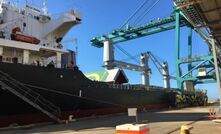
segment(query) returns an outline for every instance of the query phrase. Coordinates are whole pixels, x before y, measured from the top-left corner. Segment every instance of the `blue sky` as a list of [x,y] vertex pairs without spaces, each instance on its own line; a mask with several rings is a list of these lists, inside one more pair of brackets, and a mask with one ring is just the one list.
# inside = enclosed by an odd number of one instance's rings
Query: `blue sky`
[[[52,15],[57,15],[63,12],[68,11],[72,9],[77,9],[80,13],[82,17],[82,23],[71,30],[65,38],[67,39],[74,38],[78,38],[78,43],[73,45],[74,44],[64,44],[68,48],[74,48],[78,46],[77,64],[84,73],[87,73],[95,71],[102,70],[103,50],[102,48],[96,48],[91,46],[90,39],[96,36],[102,35],[108,33],[117,28],[119,28],[143,1],[144,0],[61,0],[46,0],[48,5],[49,11]],[[149,36],[134,40],[118,44],[126,50],[132,55],[137,55],[142,52],[151,51],[155,55],[161,59],[161,61],[166,60],[169,64],[171,74],[175,76],[175,34],[174,30],[168,31]],[[173,0],[161,0],[157,6],[146,16],[140,24],[144,24],[154,19],[168,17],[173,10]],[[206,55],[208,52],[208,48],[199,36],[195,33],[193,33],[193,55]],[[158,72],[152,63],[149,64],[152,69],[152,75],[150,79],[151,85],[156,85],[163,86],[162,76]],[[203,89],[208,89],[208,96],[211,98],[218,98],[217,84],[210,84],[208,85],[199,85],[196,87]],[[187,38],[188,28],[182,28],[181,35],[181,43],[182,53],[181,57],[187,55]],[[131,83],[141,83],[141,78],[139,72],[126,71],[126,72]],[[127,59],[129,58],[116,49],[115,53],[116,59],[120,60],[123,59]],[[29,0],[34,6],[41,7],[44,0]],[[172,87],[176,87],[176,81],[171,80]],[[149,5],[156,0],[149,0]],[[135,63],[133,60],[127,62]]]

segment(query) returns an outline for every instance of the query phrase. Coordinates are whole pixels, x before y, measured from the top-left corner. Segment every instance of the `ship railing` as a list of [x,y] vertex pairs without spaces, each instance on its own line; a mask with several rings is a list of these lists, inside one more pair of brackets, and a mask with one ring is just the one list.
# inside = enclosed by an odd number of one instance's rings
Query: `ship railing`
[[108,84],[108,87],[111,88],[119,89],[132,90],[136,90],[145,89],[145,87],[141,85],[140,86],[127,84]]
[[157,86],[153,86],[151,85],[152,86],[147,86],[139,84],[135,85],[125,84],[108,84],[108,87],[111,88],[119,89],[134,90],[156,90],[165,89],[162,87]]
[[64,16],[65,14],[69,14],[73,15],[77,18],[81,18],[81,16],[80,12],[76,9],[71,9],[68,13],[67,11],[54,14],[51,15],[52,19],[55,20],[60,18]]
[[116,89],[114,88],[119,89],[131,89],[130,85],[116,84],[108,84],[108,85],[109,88],[113,88]]
[[34,106],[34,107],[44,111],[44,112],[50,116],[52,116],[49,114],[54,114],[52,115],[56,116],[60,115],[61,111],[60,108],[55,105],[41,96],[40,94],[32,90],[26,86],[22,83],[16,80],[7,74],[1,71],[0,72],[1,78],[1,82],[5,83],[5,85],[7,88],[8,89],[16,95],[26,101],[28,101],[28,103]]
[[81,16],[80,12],[76,9],[72,9],[69,13],[73,15],[77,18],[81,18]]

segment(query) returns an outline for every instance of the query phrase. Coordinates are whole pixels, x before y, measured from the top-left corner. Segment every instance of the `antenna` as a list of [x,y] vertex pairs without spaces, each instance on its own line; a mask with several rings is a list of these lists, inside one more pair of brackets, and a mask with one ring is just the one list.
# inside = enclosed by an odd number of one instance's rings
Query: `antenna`
[[76,63],[75,63],[77,67],[77,62],[78,54],[78,46],[76,44],[75,51],[75,61]]
[[48,9],[46,1],[44,1],[43,4],[43,10],[42,8],[43,12],[44,15],[48,15]]
[[7,3],[7,0],[0,0],[0,4]]
[[0,12],[2,13],[3,10],[2,5],[3,4],[8,2],[5,0],[0,0]]
[[29,1],[28,3],[28,0],[25,0],[26,5],[28,5]]
[[19,0],[16,0],[15,4],[16,8],[17,6],[18,8]]

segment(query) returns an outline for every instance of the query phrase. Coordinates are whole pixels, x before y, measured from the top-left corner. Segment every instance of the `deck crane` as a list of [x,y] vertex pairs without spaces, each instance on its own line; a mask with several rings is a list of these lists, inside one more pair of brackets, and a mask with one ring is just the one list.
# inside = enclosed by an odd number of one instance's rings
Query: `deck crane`
[[[107,61],[105,62],[104,62],[104,66],[106,70],[110,70],[116,68],[126,69],[129,70],[141,72],[142,82],[143,85],[148,86],[149,86],[149,77],[151,73],[151,70],[148,65],[148,58],[149,60],[147,53],[141,53],[140,58],[140,65],[138,65],[130,63],[124,62],[125,61],[114,60],[113,51],[112,49],[108,48],[104,49],[109,51],[105,52],[104,53],[104,61]],[[109,43],[107,42],[105,42],[104,45],[104,47],[110,47],[110,45],[106,45]]]
[[164,88],[170,88],[170,79],[176,79],[176,77],[172,76],[171,75],[170,77],[168,64],[165,60],[162,64],[149,50],[148,52],[146,52],[149,58],[153,63],[157,69],[158,71],[163,77]]

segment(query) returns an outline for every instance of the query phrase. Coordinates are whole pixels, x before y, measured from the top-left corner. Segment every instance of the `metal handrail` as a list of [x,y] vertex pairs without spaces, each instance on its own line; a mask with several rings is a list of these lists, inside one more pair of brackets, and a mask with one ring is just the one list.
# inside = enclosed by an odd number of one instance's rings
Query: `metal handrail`
[[[60,108],[55,105],[41,96],[39,93],[35,92],[29,88],[27,87],[22,83],[16,80],[7,74],[0,70],[0,74],[2,79],[0,80],[3,82],[11,89],[13,89],[12,93],[13,92],[17,92],[16,93],[21,95],[18,96],[22,96],[25,97],[26,101],[28,98],[28,100],[37,105],[37,106],[40,109],[44,108],[43,109],[46,113],[53,114],[55,117],[55,114],[59,115],[61,111]],[[11,87],[8,86],[10,85],[16,88],[18,90],[16,90]],[[52,111],[52,113],[48,111],[48,110]],[[47,110],[47,111],[44,110],[48,109]],[[38,105],[40,104],[41,106]],[[44,107],[41,107],[42,106]]]

